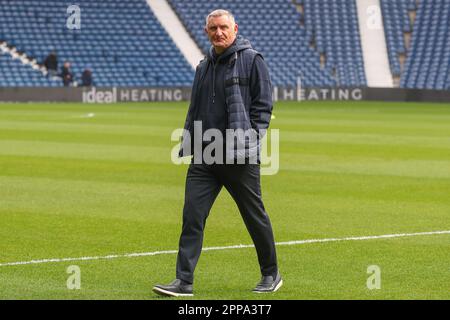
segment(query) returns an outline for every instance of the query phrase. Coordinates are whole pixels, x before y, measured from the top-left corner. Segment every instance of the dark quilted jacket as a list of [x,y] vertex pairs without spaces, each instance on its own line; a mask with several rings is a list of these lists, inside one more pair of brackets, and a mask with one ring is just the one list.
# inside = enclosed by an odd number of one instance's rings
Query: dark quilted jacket
[[[252,49],[250,42],[239,35],[234,44],[227,51],[230,55],[228,62],[228,66],[225,72],[225,90],[228,122],[226,128],[235,130],[240,129],[245,131],[254,133],[253,138],[244,138],[245,141],[238,141],[234,147],[226,150],[227,158],[237,159],[245,157],[256,156],[259,158],[259,138],[261,138],[261,133],[268,128],[270,122],[272,110],[271,87],[270,88],[269,99],[262,100],[257,97],[252,96],[249,84],[249,80],[254,60],[256,56],[261,54]],[[184,127],[185,133],[189,132],[191,139],[187,139],[183,134],[182,142],[179,154],[180,157],[192,155],[194,134],[193,134],[194,120],[199,109],[198,89],[201,82],[205,76],[208,64],[212,63],[210,56],[207,56],[197,67],[192,89],[191,100]],[[189,149],[187,144],[192,144]]]

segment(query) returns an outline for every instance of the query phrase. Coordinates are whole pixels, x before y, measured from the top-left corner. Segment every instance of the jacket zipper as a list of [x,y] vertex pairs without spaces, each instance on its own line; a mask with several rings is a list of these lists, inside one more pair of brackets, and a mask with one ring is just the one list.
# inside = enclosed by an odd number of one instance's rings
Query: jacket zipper
[[217,60],[215,64],[213,61],[213,84],[212,82],[213,88],[213,96],[212,103],[215,104],[215,94],[216,96],[215,88],[215,84],[216,70],[216,66]]

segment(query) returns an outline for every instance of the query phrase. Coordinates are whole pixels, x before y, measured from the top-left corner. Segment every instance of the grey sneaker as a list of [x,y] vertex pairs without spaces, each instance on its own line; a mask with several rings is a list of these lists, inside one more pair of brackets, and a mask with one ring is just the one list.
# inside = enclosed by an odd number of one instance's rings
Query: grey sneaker
[[275,278],[275,279],[271,276],[263,276],[261,280],[253,290],[254,293],[268,293],[277,291],[282,285],[283,283],[280,273],[278,272]]
[[163,296],[172,297],[189,296],[193,296],[193,288],[192,284],[189,284],[179,279],[177,279],[167,285],[155,285],[152,290],[157,294]]

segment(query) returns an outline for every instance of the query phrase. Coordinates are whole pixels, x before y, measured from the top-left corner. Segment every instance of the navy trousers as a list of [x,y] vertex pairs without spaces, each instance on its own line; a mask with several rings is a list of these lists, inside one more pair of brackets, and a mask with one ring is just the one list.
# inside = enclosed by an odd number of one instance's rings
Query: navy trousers
[[205,224],[211,208],[223,185],[233,198],[237,205],[255,246],[262,275],[274,275],[278,271],[275,245],[271,222],[265,210],[261,196],[260,177],[260,164],[195,164],[191,163],[188,170],[186,180],[182,232],[180,237],[176,271],[177,278],[193,284],[194,273],[202,248]]

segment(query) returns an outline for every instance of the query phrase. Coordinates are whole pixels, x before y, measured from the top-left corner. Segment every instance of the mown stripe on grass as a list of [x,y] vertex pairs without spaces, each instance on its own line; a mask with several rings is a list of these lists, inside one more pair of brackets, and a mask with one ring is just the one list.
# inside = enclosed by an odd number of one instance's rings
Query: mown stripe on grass
[[362,175],[383,175],[390,176],[434,178],[437,179],[450,179],[450,161],[438,160],[406,160],[360,157],[353,157],[322,155],[314,155],[306,154],[302,155],[291,152],[283,152],[280,164],[280,170],[305,171],[316,171],[332,173],[352,173]]
[[[86,132],[125,135],[143,135],[155,132],[162,132],[166,131],[170,132],[177,127],[175,127],[168,124],[162,126],[161,122],[157,125],[151,121],[146,125],[128,124],[112,124],[94,123],[89,120],[84,120],[81,122],[70,122],[26,121],[13,121],[1,120],[0,125],[1,129],[28,131],[34,131],[71,132]],[[180,122],[178,127],[181,128],[182,124]]]
[[0,155],[31,156],[55,157],[59,158],[107,160],[142,162],[159,162],[167,163],[171,161],[171,147],[169,144],[165,147],[150,146],[151,142],[149,140],[149,146],[135,146],[115,145],[93,144],[79,143],[28,141],[6,140],[0,140]]
[[449,137],[442,136],[408,135],[385,133],[365,133],[357,132],[353,133],[339,132],[315,132],[299,131],[295,132],[291,130],[280,130],[280,137],[283,142],[299,142],[303,143],[307,142],[314,143],[328,143],[349,144],[353,145],[357,144],[370,145],[408,146],[414,147],[418,146],[439,148],[444,149],[450,149],[450,141]]

